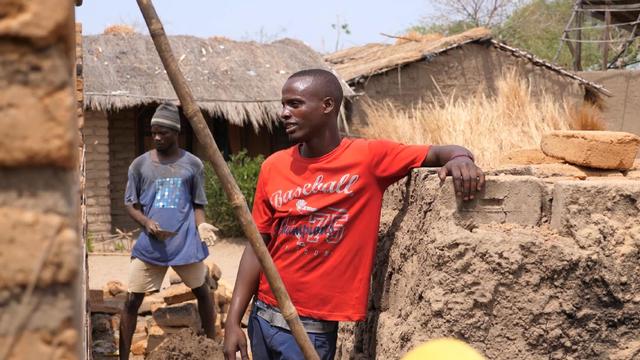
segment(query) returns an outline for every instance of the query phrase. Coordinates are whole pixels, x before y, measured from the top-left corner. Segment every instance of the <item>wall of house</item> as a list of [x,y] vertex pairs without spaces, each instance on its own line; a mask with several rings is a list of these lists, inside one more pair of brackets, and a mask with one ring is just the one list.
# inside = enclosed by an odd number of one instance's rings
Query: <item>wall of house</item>
[[640,135],[640,71],[636,70],[611,70],[605,71],[580,72],[579,75],[591,81],[604,85],[614,95],[611,97],[604,97],[605,104],[604,115],[609,130],[631,132]]
[[[82,251],[79,236],[78,151],[78,124],[73,73],[75,66],[75,35],[74,2],[70,0],[15,0],[0,2],[0,82],[0,132],[4,135],[0,141],[0,250],[0,359],[79,359],[82,337],[80,280]],[[31,285],[34,291],[26,292]]]
[[530,82],[534,97],[539,97],[543,92],[575,102],[581,102],[585,92],[576,82],[547,69],[533,65],[528,61],[517,57],[488,45],[472,43],[422,61],[417,62],[371,77],[365,83],[356,85],[356,92],[364,92],[367,96],[360,97],[354,103],[351,129],[357,133],[367,123],[362,108],[363,102],[370,100],[376,102],[388,100],[401,108],[408,109],[419,101],[430,102],[452,98],[457,99],[466,97],[479,91],[488,96],[496,95],[497,82],[504,70],[517,69],[519,74]]
[[128,169],[130,164],[137,157],[136,140],[137,133],[136,126],[137,116],[140,109],[134,108],[111,113],[108,114],[109,122],[109,139],[110,143],[109,156],[110,160],[109,167],[110,170],[109,175],[111,199],[111,231],[118,229],[125,231],[130,231],[139,227],[127,214],[124,205],[124,194],[126,186]]
[[111,234],[111,214],[110,175],[110,141],[108,120],[106,112],[89,110],[85,112],[83,133],[85,144],[85,169],[86,175],[85,188],[86,208],[88,228],[88,237],[98,241],[103,237]]

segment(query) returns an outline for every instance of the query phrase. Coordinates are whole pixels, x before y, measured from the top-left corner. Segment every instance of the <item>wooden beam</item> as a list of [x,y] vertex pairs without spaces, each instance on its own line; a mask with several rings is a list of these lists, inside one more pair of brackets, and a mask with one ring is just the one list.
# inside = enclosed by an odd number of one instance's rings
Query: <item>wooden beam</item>
[[582,49],[582,45],[580,41],[582,38],[582,30],[578,28],[582,28],[584,17],[584,13],[580,11],[576,13],[575,19],[575,23],[576,21],[575,27],[579,29],[575,31],[575,33],[577,42],[575,44],[574,60],[573,67],[574,71],[582,71],[581,61]]
[[[603,40],[610,41],[610,32],[611,18],[611,14],[608,10],[605,14],[605,25],[603,35]],[[602,70],[606,71],[608,67],[609,47],[609,43],[607,42],[602,43],[603,49]]]

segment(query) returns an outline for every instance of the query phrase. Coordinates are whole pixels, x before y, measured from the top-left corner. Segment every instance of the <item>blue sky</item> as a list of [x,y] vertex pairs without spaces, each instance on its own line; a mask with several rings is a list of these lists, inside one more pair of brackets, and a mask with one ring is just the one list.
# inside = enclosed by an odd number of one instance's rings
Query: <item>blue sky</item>
[[[295,38],[303,41],[318,51],[325,52],[333,52],[336,44],[336,32],[331,26],[339,19],[341,23],[348,23],[352,35],[341,35],[341,48],[373,42],[389,42],[379,33],[399,34],[422,18],[433,14],[429,0],[408,0],[394,1],[372,0],[347,0],[301,1],[281,0],[269,1],[247,0],[225,1],[203,0],[155,0],[154,4],[169,34],[185,34],[205,37],[217,35],[239,40],[254,40],[287,37]],[[107,25],[123,23],[132,25],[143,32],[147,30],[135,0],[84,0],[83,5],[77,9],[77,20],[82,22],[84,34],[99,34]]]

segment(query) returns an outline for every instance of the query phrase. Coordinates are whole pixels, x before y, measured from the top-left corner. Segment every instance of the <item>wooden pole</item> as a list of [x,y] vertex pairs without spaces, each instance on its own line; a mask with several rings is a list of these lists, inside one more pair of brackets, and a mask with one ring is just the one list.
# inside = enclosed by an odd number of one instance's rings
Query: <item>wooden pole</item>
[[582,27],[583,23],[584,15],[583,11],[579,11],[576,15],[576,40],[578,40],[575,45],[574,62],[573,67],[575,71],[582,71],[581,61],[582,49],[582,45],[580,41],[582,38]]
[[[611,12],[606,10],[605,15],[605,26],[603,34],[603,40],[608,41],[610,40],[611,13]],[[603,47],[602,70],[606,71],[608,67],[609,49],[609,43],[604,41],[602,45]]]
[[277,300],[283,316],[287,323],[306,360],[316,360],[320,359],[303,327],[296,310],[293,305],[275,265],[253,220],[245,200],[218,148],[199,108],[196,104],[187,82],[178,65],[161,22],[156,12],[151,0],[136,0],[142,13],[156,48],[172,85],[183,108],[183,112],[188,119],[198,139],[205,148],[207,156],[221,182],[222,186],[247,237],[261,265],[270,286]]

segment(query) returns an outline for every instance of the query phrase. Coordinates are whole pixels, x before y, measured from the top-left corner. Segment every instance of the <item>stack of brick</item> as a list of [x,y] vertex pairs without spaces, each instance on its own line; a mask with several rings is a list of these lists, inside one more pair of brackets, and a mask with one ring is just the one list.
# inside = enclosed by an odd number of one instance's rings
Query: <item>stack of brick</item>
[[0,359],[78,359],[83,334],[80,330],[82,307],[80,256],[78,190],[78,128],[72,70],[75,64],[74,27],[74,2],[69,0],[14,0],[0,2],[0,82],[2,89],[0,97],[0,179],[0,261],[3,265],[0,269]]
[[[167,274],[170,285],[158,293],[151,294],[146,296],[138,312],[138,320],[136,329],[133,337],[131,351],[134,356],[142,356],[147,354],[162,343],[168,335],[174,334],[185,328],[191,328],[198,332],[202,331],[201,321],[197,308],[197,302],[193,293],[181,280],[175,272],[170,269]],[[207,260],[207,280],[216,312],[215,324],[217,337],[221,338],[232,294],[232,288],[221,279],[221,270],[213,261]],[[119,281],[110,281],[100,290],[92,290],[90,300],[91,312],[96,316],[102,317],[107,314],[114,319],[118,319],[126,298],[126,288]],[[103,352],[104,355],[114,355],[108,351],[114,351],[118,335],[117,320],[111,320],[113,327],[110,332],[94,327],[94,335],[100,338],[94,338],[94,351]],[[100,326],[104,327],[104,321],[102,321]]]

